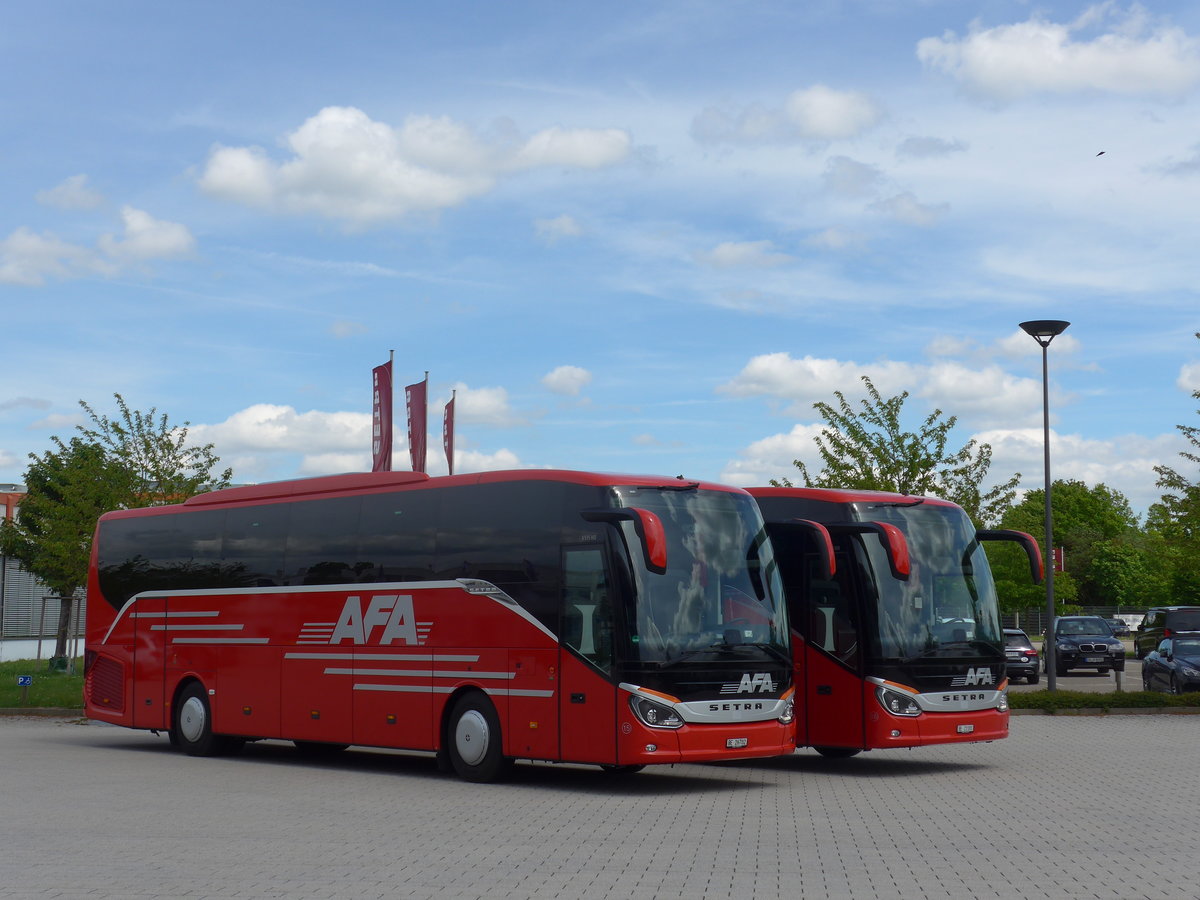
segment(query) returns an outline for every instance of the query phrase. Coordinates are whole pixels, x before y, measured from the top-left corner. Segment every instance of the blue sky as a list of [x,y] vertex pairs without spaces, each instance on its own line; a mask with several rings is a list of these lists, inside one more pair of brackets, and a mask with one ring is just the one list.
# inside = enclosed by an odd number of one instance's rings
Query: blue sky
[[[1178,424],[1195,424],[1200,368],[1200,6],[1185,3],[677,2],[588,6],[550,2],[407,4],[60,2],[10,7],[0,37],[0,294],[6,337],[0,381],[0,481],[21,482],[28,458],[81,421],[78,399],[113,413],[112,393],[186,422],[247,482],[370,468],[370,369],[395,349],[397,390],[429,373],[431,432],[452,389],[458,390],[457,471],[540,466],[684,475],[750,486],[793,472],[792,459],[814,460],[815,401],[858,396],[864,373],[888,396],[907,390],[912,428],[934,407],[959,418],[952,440],[990,442],[998,479],[1020,471],[1024,488],[1042,487],[1041,355],[1018,322],[1053,317],[1073,324],[1050,348],[1054,474],[1120,489],[1139,512],[1156,499],[1154,464],[1180,465]],[[439,441],[430,439],[429,471],[446,471]],[[397,429],[396,468],[408,467],[405,435]]]

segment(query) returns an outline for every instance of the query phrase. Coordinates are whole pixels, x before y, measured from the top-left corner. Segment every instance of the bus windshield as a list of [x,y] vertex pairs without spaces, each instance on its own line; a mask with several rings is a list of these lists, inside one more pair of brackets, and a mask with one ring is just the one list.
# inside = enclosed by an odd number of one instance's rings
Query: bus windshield
[[871,583],[877,586],[879,596],[876,608],[868,611],[875,650],[881,658],[905,660],[923,656],[944,657],[992,656],[1001,653],[1003,644],[998,612],[998,601],[986,556],[975,536],[975,527],[961,508],[930,503],[884,504],[863,502],[854,505],[859,520],[889,523],[899,528],[907,539],[912,567],[908,581],[893,579],[880,541],[869,538],[861,542]]
[[[638,661],[664,663],[697,656],[698,651],[726,655],[787,655],[787,622],[779,573],[757,505],[751,497],[732,492],[703,490],[682,483],[680,488],[621,486],[612,488],[612,503],[618,507],[637,507],[657,514],[665,529],[667,546],[667,572],[660,574],[647,570],[639,553],[630,553],[636,590],[627,616],[631,654]],[[632,522],[622,522],[627,547],[639,546]]]

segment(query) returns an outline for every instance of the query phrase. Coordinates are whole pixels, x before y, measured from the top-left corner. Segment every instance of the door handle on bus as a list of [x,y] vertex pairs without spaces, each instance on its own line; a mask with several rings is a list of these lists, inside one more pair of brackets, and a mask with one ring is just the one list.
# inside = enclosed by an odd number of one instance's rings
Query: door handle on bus
[[571,693],[570,698],[570,702],[577,704],[582,704],[586,702],[586,695],[583,693]]
[[832,695],[833,689],[831,685],[817,685],[816,690],[817,695]]

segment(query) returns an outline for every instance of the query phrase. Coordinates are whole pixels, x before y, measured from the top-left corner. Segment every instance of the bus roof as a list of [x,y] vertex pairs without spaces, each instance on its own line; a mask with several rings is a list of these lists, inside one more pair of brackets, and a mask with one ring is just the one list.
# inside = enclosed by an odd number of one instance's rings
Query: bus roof
[[749,487],[745,489],[754,497],[775,498],[793,498],[836,503],[914,503],[922,502],[934,505],[956,506],[956,504],[940,498],[915,496],[900,493],[871,490],[816,488],[802,487],[771,487]]
[[154,515],[173,510],[208,508],[226,505],[247,504],[384,492],[396,490],[462,486],[476,484],[522,481],[554,481],[597,486],[620,485],[669,487],[687,485],[705,489],[739,493],[741,488],[679,477],[589,472],[559,469],[523,469],[494,471],[435,477],[422,473],[408,471],[351,473],[238,486],[196,495],[179,504],[117,511],[105,514],[105,518],[135,515]]

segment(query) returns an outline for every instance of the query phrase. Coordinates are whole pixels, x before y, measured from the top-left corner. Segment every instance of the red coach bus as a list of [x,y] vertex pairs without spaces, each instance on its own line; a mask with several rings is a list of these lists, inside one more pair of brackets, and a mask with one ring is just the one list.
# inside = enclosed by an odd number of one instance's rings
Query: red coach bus
[[783,578],[791,622],[795,672],[797,745],[812,747],[828,757],[849,757],[863,750],[1000,739],[1009,734],[1004,642],[992,574],[980,542],[1003,539],[1021,543],[1029,556],[1033,581],[1042,580],[1041,553],[1030,535],[1013,531],[977,531],[962,508],[943,500],[869,491],[769,487],[749,489],[763,512]]
[[530,470],[433,478],[410,472],[353,474],[235,488],[199,495],[179,505],[107,513],[98,523],[88,590],[85,702],[89,718],[140,729],[162,730],[189,755],[210,755],[237,749],[247,740],[281,737],[310,752],[356,745],[437,751],[439,762],[470,781],[495,780],[518,758],[597,764],[612,771],[633,771],[644,765],[780,755],[794,750],[792,670],[782,589],[758,508],[744,490],[667,478]]

